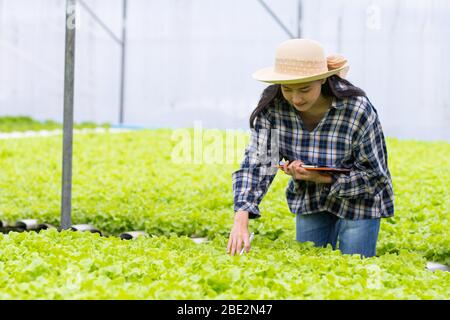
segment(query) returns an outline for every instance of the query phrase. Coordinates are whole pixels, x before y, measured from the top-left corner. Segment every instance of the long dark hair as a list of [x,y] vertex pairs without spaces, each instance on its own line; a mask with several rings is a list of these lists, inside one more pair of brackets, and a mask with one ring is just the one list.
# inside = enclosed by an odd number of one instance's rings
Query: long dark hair
[[[366,96],[365,92],[361,89],[355,86],[347,80],[343,79],[336,75],[334,75],[327,78],[327,79],[321,88],[321,93],[325,96],[333,96],[342,99],[347,97],[356,96]],[[259,102],[257,106],[250,116],[250,128],[253,129],[255,119],[263,110],[267,108],[272,104],[275,99],[284,99],[282,93],[280,84],[273,84],[264,89]]]

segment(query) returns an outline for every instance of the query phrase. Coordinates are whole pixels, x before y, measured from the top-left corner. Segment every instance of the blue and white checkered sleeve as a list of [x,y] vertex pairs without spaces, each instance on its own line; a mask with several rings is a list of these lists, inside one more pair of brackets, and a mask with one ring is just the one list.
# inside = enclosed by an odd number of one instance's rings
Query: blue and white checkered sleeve
[[384,189],[391,180],[387,162],[387,153],[384,136],[377,116],[374,121],[366,127],[359,142],[354,148],[354,152],[355,160],[354,165],[349,175],[342,174],[338,175],[334,175],[329,194],[340,198],[363,198],[367,199],[372,198]]
[[[249,212],[249,219],[260,218],[260,212],[258,207],[262,199],[266,193],[277,172],[277,168],[271,167],[272,153],[271,142],[271,124],[266,114],[262,113],[256,117],[255,128],[251,130],[251,135],[249,143],[245,150],[244,157],[239,169],[232,174],[234,201],[234,211],[236,212],[240,210]],[[279,162],[279,154],[275,155]]]

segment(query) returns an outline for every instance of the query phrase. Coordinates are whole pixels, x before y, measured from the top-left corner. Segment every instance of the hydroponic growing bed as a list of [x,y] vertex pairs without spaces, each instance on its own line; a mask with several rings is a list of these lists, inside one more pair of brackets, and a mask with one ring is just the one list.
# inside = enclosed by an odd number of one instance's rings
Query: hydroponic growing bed
[[[110,134],[92,134],[76,135],[74,141],[73,182],[73,224],[90,223],[111,236],[130,230],[145,230],[150,236],[127,241],[114,237],[102,237],[97,234],[50,230],[34,232],[0,234],[0,288],[0,299],[91,299],[222,299],[450,299],[450,273],[441,271],[429,272],[425,267],[428,260],[450,265],[450,220],[448,191],[450,186],[450,144],[443,142],[422,142],[387,139],[389,161],[396,197],[396,217],[382,221],[376,257],[361,260],[358,256],[346,256],[327,248],[315,248],[309,243],[300,244],[295,241],[295,218],[287,209],[284,192],[289,176],[278,174],[261,205],[262,218],[250,221],[250,230],[256,233],[249,255],[231,257],[226,254],[226,245],[233,221],[231,174],[239,165],[241,150],[233,163],[173,163],[171,157],[177,143],[172,130],[162,129]],[[59,226],[61,169],[61,136],[0,140],[0,220],[14,221],[29,218]],[[191,236],[209,238],[208,242],[198,244],[191,240]],[[230,146],[223,151],[236,151],[236,147]],[[235,134],[248,136],[244,131]],[[432,157],[434,161],[422,162]]]

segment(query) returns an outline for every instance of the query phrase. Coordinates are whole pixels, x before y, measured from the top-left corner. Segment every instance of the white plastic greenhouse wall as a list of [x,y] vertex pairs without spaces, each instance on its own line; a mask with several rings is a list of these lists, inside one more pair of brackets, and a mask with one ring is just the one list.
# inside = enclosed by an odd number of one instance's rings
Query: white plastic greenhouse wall
[[[257,0],[128,0],[126,79],[124,123],[152,127],[194,127],[194,121],[201,121],[204,128],[248,128],[248,119],[265,85],[252,79],[251,72],[273,64],[275,46],[289,37]],[[302,0],[301,36],[323,42],[327,53],[342,53],[350,62],[349,80],[366,91],[379,113],[386,135],[391,137],[450,141],[450,63],[448,57],[450,50],[450,1],[444,0],[343,0],[335,1]],[[63,93],[65,0],[0,0],[0,115],[27,115],[40,120],[52,119],[62,123]],[[88,121],[117,123],[119,118],[120,68],[120,46],[79,6],[79,27],[77,31],[75,101],[75,122]],[[120,38],[122,21],[122,0],[84,0]],[[264,0],[292,33],[297,36],[299,0]]]

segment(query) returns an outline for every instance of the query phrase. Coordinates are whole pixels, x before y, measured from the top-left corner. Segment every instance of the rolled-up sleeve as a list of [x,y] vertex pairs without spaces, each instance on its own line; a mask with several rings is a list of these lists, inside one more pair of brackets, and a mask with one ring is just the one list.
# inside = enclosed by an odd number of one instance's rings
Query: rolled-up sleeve
[[251,131],[250,141],[245,150],[244,157],[239,169],[232,174],[232,178],[234,199],[234,212],[241,210],[249,212],[249,218],[253,219],[260,217],[259,205],[272,182],[277,172],[277,168],[272,167],[273,160],[278,161],[280,160],[278,149],[274,147],[274,141],[277,141],[274,135],[275,129],[273,129],[268,112],[266,111],[261,113],[256,117],[255,126]]
[[383,190],[391,181],[387,160],[387,153],[384,136],[377,116],[374,121],[366,127],[359,140],[354,147],[353,152],[355,159],[354,165],[349,174],[345,174],[333,175],[332,184],[330,188],[329,195],[341,198],[372,198]]

